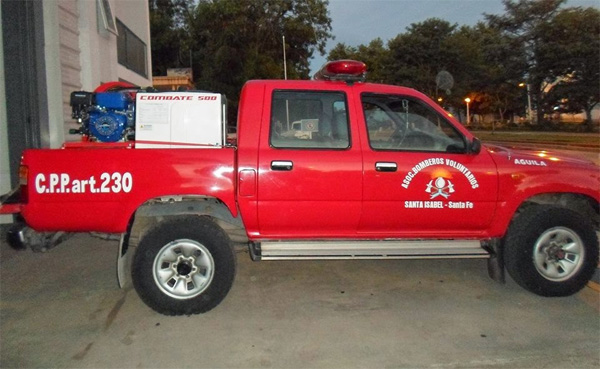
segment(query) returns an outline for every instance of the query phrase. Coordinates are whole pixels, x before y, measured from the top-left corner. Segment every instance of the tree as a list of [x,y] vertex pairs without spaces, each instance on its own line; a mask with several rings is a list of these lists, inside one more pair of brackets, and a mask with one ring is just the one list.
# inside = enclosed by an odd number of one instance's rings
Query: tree
[[[517,85],[522,81],[523,67],[523,53],[519,51],[519,46],[497,29],[481,23],[473,27],[453,25],[443,20],[432,18],[420,23],[413,24],[403,33],[390,40],[387,49],[379,38],[366,45],[350,46],[340,43],[333,48],[328,56],[328,60],[343,59],[356,59],[366,62],[369,70],[367,79],[371,81],[402,85],[416,88],[435,98],[442,98],[444,106],[453,106],[459,109],[464,108],[464,98],[468,96],[472,99],[471,110],[478,113],[499,113],[502,120],[507,112],[516,109],[523,92]],[[451,91],[438,85],[437,76],[442,70],[452,74],[455,84]]]
[[544,33],[547,29],[546,25],[553,20],[566,0],[503,0],[505,11],[505,15],[486,15],[487,20],[491,26],[501,30],[521,44],[527,60],[526,77],[529,84],[535,101],[538,107],[537,112],[537,121],[544,125],[544,112],[542,108],[544,104],[545,92],[548,86],[552,81],[549,77],[547,69],[540,61],[540,51],[543,47],[544,40]]
[[358,49],[355,47],[348,46],[344,43],[338,43],[331,49],[327,57],[327,61],[350,59],[362,60],[360,55],[358,55]]
[[[197,83],[200,88],[222,92],[227,95],[230,109],[230,118],[234,117],[241,87],[248,79],[268,79],[284,77],[283,58],[283,46],[286,51],[288,78],[309,78],[309,61],[315,51],[324,54],[326,42],[331,36],[331,22],[327,10],[328,1],[320,0],[200,0],[194,12],[189,26],[193,42],[194,75],[198,76]],[[286,45],[282,45],[282,36],[285,36]]]
[[186,29],[187,25],[187,18],[192,1],[186,0],[148,0],[149,4],[150,18],[151,47],[153,67],[153,73],[156,75],[166,75],[167,69],[175,67],[189,66],[189,35]]
[[[420,23],[413,24],[403,33],[390,40],[387,48],[379,38],[366,45],[355,47],[340,43],[333,48],[328,56],[328,60],[343,59],[356,59],[366,62],[369,70],[367,79],[371,81],[402,85],[415,88],[442,102],[445,107],[453,107],[460,110],[465,108],[464,98],[471,98],[470,111],[480,114],[498,114],[503,121],[509,115],[524,108],[526,100],[523,88],[519,87],[526,69],[526,60],[522,44],[499,28],[481,22],[474,26],[465,26],[459,27],[441,19],[432,18]],[[451,90],[438,86],[437,75],[443,70],[452,75],[455,84]]]
[[547,105],[551,108],[558,106],[561,112],[576,113],[584,111],[586,115],[586,123],[588,130],[592,130],[593,126],[591,112],[594,106],[600,102],[600,11],[593,8],[570,8],[562,11],[550,22],[543,26],[542,46],[539,52],[540,63],[548,72],[548,76],[555,81],[547,96]]
[[480,102],[479,107],[479,113],[497,113],[501,121],[505,121],[507,113],[519,110],[524,106],[524,92],[520,85],[526,64],[524,53],[520,44],[515,42],[513,38],[507,36],[498,29],[481,22],[473,27],[461,27],[456,37],[458,40],[467,38],[470,42],[460,41],[463,46],[461,53],[465,67],[472,71],[466,85],[476,91],[477,98]]
[[455,49],[449,46],[449,39],[458,26],[443,20],[435,18],[431,18],[420,23],[412,24],[407,28],[407,32],[399,35],[389,41],[388,45],[390,54],[387,79],[391,83],[415,88],[431,96],[436,95],[436,75],[443,70],[447,70],[453,75],[458,71],[453,68],[459,55]]
[[[445,106],[453,106],[458,109],[464,108],[464,98],[468,96],[472,101],[471,107],[474,112],[481,113],[490,112],[492,108],[490,96],[485,92],[500,92],[496,84],[507,69],[502,67],[507,62],[499,57],[508,55],[508,47],[502,44],[507,40],[500,40],[499,33],[481,23],[474,27],[463,26],[459,27],[441,19],[432,18],[420,23],[412,24],[405,33],[400,34],[389,42],[389,55],[386,67],[388,82],[416,88],[434,98],[443,100]],[[438,86],[436,77],[442,70],[452,74],[455,84],[451,90]],[[499,55],[489,54],[492,50]]]

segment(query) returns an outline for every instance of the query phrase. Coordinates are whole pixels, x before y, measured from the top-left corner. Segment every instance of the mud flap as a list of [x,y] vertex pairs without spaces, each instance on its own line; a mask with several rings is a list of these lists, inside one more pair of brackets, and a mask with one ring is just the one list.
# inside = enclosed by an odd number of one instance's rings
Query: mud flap
[[505,282],[505,273],[503,253],[502,246],[502,241],[499,239],[493,239],[486,245],[486,249],[490,252],[490,257],[488,260],[488,274],[490,278],[499,283],[504,284]]
[[119,287],[122,289],[128,289],[132,287],[131,276],[131,254],[129,251],[129,233],[122,233],[119,244],[119,249],[117,263],[117,275]]

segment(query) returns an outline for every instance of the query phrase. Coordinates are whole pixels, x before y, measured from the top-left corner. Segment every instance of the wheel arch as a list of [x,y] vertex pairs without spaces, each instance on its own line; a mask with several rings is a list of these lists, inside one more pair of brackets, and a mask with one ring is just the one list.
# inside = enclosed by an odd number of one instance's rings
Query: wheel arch
[[527,197],[515,197],[508,201],[500,202],[496,211],[495,220],[491,225],[488,235],[494,238],[501,238],[505,236],[508,228],[512,223],[523,211],[532,206],[537,205],[553,205],[570,209],[590,219],[597,229],[600,230],[600,224],[599,203],[598,199],[587,194],[574,192],[554,192],[549,191],[534,193]]
[[526,199],[518,206],[511,219],[510,223],[512,223],[517,216],[529,207],[536,205],[554,205],[572,210],[590,219],[597,229],[600,229],[600,210],[598,201],[588,195],[569,192],[565,192],[563,193],[542,193],[534,195]]
[[237,216],[233,215],[229,208],[224,202],[217,198],[208,196],[183,196],[171,195],[149,200],[139,206],[131,218],[128,228],[128,233],[141,236],[146,227],[167,218],[190,215],[203,216],[207,216],[211,218],[229,234],[228,230],[234,229],[243,230],[244,225],[238,211]]
[[235,217],[227,205],[218,198],[206,196],[187,196],[171,195],[148,200],[139,206],[131,216],[129,220],[126,232],[121,237],[117,266],[117,274],[120,287],[125,288],[131,285],[130,276],[131,261],[135,252],[130,249],[135,249],[142,238],[155,224],[178,217],[193,216],[205,216],[210,218],[227,233],[232,242],[243,243],[248,241],[244,225],[240,216],[239,211]]

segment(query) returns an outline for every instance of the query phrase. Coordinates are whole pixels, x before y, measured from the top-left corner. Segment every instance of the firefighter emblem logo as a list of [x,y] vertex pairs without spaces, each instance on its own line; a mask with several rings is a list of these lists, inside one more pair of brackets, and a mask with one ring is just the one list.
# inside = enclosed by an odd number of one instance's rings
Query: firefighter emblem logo
[[430,199],[434,199],[440,196],[445,197],[443,198],[448,199],[451,194],[455,192],[454,188],[454,184],[448,179],[440,176],[436,178],[429,181],[426,188],[425,192],[430,193]]

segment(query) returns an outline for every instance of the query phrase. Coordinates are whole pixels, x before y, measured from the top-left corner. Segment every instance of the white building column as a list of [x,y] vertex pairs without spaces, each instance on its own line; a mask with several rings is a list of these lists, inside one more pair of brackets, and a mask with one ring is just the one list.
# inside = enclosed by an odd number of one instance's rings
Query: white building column
[[41,137],[42,147],[59,148],[65,142],[65,125],[63,117],[63,102],[62,83],[60,49],[60,30],[58,10],[58,3],[55,1],[43,1],[43,8],[44,50],[47,101],[48,107],[48,118],[47,127],[43,127],[44,122],[40,122],[42,126]]
[[[9,153],[8,138],[8,127],[6,109],[5,80],[4,75],[5,71],[4,66],[4,53],[2,27],[0,27],[0,110],[0,195],[9,192],[11,189]],[[12,216],[8,215],[2,215],[0,218],[0,224],[5,224],[12,223]],[[0,20],[2,17],[2,8],[0,5]]]

